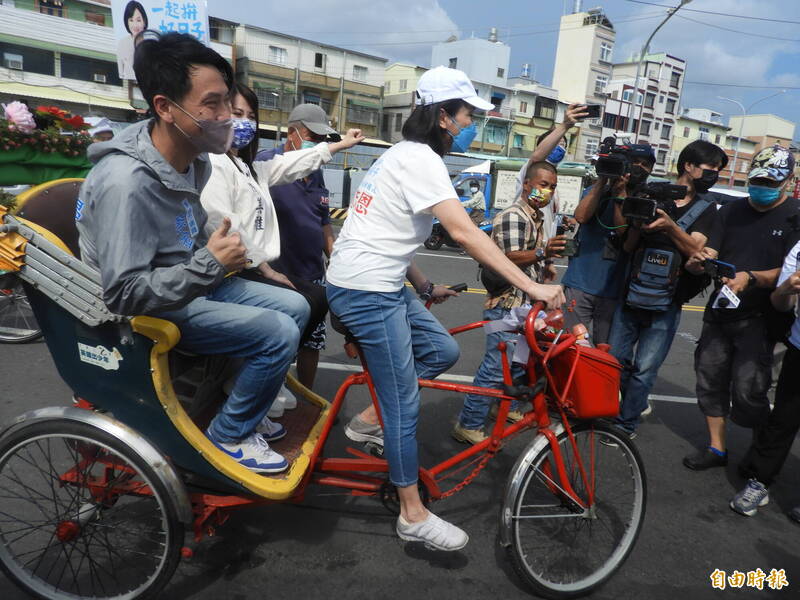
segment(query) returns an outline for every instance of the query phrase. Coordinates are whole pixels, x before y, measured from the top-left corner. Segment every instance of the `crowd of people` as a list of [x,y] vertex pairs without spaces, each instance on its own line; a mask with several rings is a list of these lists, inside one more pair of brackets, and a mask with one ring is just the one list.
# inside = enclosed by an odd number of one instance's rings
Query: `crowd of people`
[[[629,171],[617,178],[599,177],[575,210],[580,246],[559,286],[553,262],[567,247],[566,235],[556,235],[558,163],[565,156],[565,136],[587,114],[583,105],[570,105],[562,123],[543,135],[520,175],[516,202],[496,216],[491,239],[479,229],[485,200],[473,185],[473,218],[457,198],[442,156],[455,148],[467,149],[475,135],[472,112],[491,110],[462,71],[437,66],[419,78],[415,109],[402,127],[403,141],[392,146],[369,168],[338,237],[334,240],[321,166],[365,138],[357,128],[338,135],[319,106],[301,103],[290,114],[286,142],[269,151],[258,151],[258,96],[236,80],[228,62],[189,35],[144,32],[131,64],[151,117],[118,133],[89,147],[93,167],[81,189],[77,221],[82,259],[99,270],[108,309],[122,315],[152,315],[173,321],[181,330],[180,347],[193,353],[235,356],[241,366],[227,388],[228,397],[204,433],[222,451],[256,473],[281,473],[289,463],[269,445],[287,434],[284,426],[272,420],[297,403],[282,383],[295,358],[299,380],[312,388],[329,309],[357,339],[376,386],[381,415],[370,405],[345,425],[348,438],[382,444],[400,503],[396,534],[444,550],[458,550],[469,541],[466,532],[431,513],[419,498],[416,430],[419,410],[418,378],[435,378],[458,360],[459,346],[422,302],[443,302],[456,293],[431,281],[412,260],[418,247],[429,236],[434,217],[495,282],[488,287],[484,318],[496,321],[515,308],[540,300],[550,309],[566,305],[568,325],[586,324],[595,344],[606,344],[624,366],[621,413],[614,424],[633,438],[654,380],[678,327],[681,305],[706,286],[705,265],[716,260],[736,264],[735,277],[719,278],[708,305],[697,355],[698,400],[709,427],[710,445],[684,462],[698,471],[726,463],[725,418],[755,429],[753,445],[740,469],[750,479],[732,506],[747,515],[766,502],[767,489],[787,454],[800,420],[793,367],[800,359],[800,324],[795,323],[772,412],[767,401],[772,353],[786,320],[777,317],[794,306],[800,285],[797,271],[800,203],[786,196],[794,162],[785,148],[770,148],[757,155],[750,176],[750,198],[719,206],[709,190],[728,158],[710,142],[695,142],[682,151],[677,168],[686,196],[660,208],[654,221],[632,221],[623,215],[624,200],[644,184],[655,162],[653,150],[642,146],[631,152]],[[452,435],[460,442],[475,444],[485,439],[484,424],[498,409],[486,396],[467,396]],[[474,384],[492,388],[502,383],[498,345],[509,334],[495,333],[486,337],[486,352]],[[717,290],[724,288],[741,301],[720,309]],[[519,421],[523,409],[515,404],[506,418]]]

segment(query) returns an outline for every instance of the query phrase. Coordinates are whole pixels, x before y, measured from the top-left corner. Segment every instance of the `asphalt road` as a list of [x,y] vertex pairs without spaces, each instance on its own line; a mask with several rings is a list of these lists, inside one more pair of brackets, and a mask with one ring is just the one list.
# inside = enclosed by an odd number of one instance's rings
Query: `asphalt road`
[[[431,552],[417,545],[401,543],[393,533],[393,519],[375,499],[348,497],[328,488],[311,490],[304,505],[277,505],[240,510],[198,547],[193,559],[183,561],[163,597],[172,599],[315,598],[531,598],[513,571],[497,541],[499,502],[510,467],[525,441],[516,440],[463,492],[433,507],[437,513],[466,529],[472,538],[465,550],[451,554]],[[592,597],[600,599],[699,599],[725,597],[796,597],[800,581],[800,527],[787,520],[785,513],[800,501],[800,448],[796,445],[772,491],[770,504],[748,519],[730,511],[727,501],[743,485],[734,468],[749,442],[749,431],[730,426],[730,466],[703,473],[690,472],[681,465],[681,457],[706,442],[703,420],[695,404],[692,356],[703,313],[687,306],[675,341],[653,391],[655,411],[640,428],[636,442],[645,463],[649,493],[646,520],[633,554],[611,580]],[[58,377],[43,342],[19,346],[0,346],[0,422],[30,409],[69,403],[70,392]],[[423,465],[461,449],[448,435],[461,405],[456,394],[424,392],[419,436]],[[435,252],[423,251],[417,261],[432,280],[448,284],[464,282],[477,289],[475,262],[449,248]],[[715,570],[748,572],[758,568],[767,573],[772,569],[785,569],[789,585],[779,592],[767,589],[713,590],[709,576]],[[353,362],[344,355],[339,334],[331,333],[315,389],[330,399]],[[433,310],[448,327],[480,319],[483,295],[472,291]],[[462,357],[451,373],[467,379],[474,374],[484,349],[481,332],[471,332],[460,337]],[[15,600],[26,597],[0,574],[0,599]],[[366,397],[357,394],[345,408],[345,419],[362,408]],[[329,454],[341,453],[344,438],[342,429],[334,435]]]

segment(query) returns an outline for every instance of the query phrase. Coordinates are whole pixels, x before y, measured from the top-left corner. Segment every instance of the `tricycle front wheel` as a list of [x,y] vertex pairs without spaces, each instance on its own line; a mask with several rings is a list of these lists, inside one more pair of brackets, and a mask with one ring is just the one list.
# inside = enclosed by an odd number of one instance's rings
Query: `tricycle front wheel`
[[87,598],[126,600],[156,596],[172,576],[179,561],[183,538],[183,528],[176,503],[156,471],[123,441],[89,424],[62,419],[32,423],[12,431],[0,440],[0,566],[7,576],[30,594],[52,600]]
[[25,343],[38,339],[42,334],[19,278],[13,275],[0,277],[0,343]]
[[[547,598],[571,598],[587,594],[607,581],[624,562],[633,548],[644,518],[646,501],[646,481],[643,464],[636,448],[625,434],[605,425],[584,423],[573,427],[575,448],[566,431],[561,431],[557,438],[569,485],[583,504],[576,503],[558,474],[553,452],[549,444],[534,441],[519,458],[511,474],[501,515],[501,535],[516,572],[538,595]],[[577,459],[580,455],[587,478],[582,476]],[[588,501],[589,495],[585,481],[593,488],[593,502]]]

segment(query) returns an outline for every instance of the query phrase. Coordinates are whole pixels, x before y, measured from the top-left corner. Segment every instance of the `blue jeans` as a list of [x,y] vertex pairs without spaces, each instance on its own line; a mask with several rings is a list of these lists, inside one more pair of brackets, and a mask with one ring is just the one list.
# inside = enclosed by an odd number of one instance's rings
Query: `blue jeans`
[[[515,338],[517,334],[510,332],[495,332],[486,335],[486,349],[485,354],[473,381],[474,386],[502,389],[503,382],[502,361],[502,356],[497,346],[499,342],[506,342]],[[486,421],[492,399],[486,396],[467,394],[465,398],[463,407],[459,417],[459,422],[463,428],[473,430],[481,429]],[[484,310],[483,320],[499,320],[511,311],[498,307],[491,309]],[[512,377],[517,377],[523,374],[525,369],[515,363],[512,367]],[[507,349],[507,354],[510,362],[515,345],[510,344]],[[515,400],[511,406],[511,410],[516,410],[518,404]]]
[[432,379],[448,369],[459,359],[459,348],[456,341],[406,286],[397,292],[372,292],[341,288],[327,282],[327,294],[330,309],[356,338],[363,353],[376,390],[384,427],[384,449],[389,468],[390,481],[399,488],[414,485],[417,481],[419,468],[416,435],[419,406],[418,378]]
[[634,431],[639,422],[639,417],[648,405],[648,398],[659,369],[667,356],[679,324],[681,315],[681,305],[674,302],[668,311],[661,312],[632,309],[623,304],[619,306],[615,314],[609,340],[612,355],[616,357],[623,366],[620,388],[622,395],[621,413],[615,422],[628,432]]
[[174,322],[180,330],[181,338],[178,347],[200,354],[221,354],[245,359],[232,391],[227,400],[208,428],[209,437],[218,442],[237,442],[251,435],[274,401],[298,348],[299,339],[309,317],[309,303],[297,292],[230,276],[207,296],[196,298],[186,305],[178,309],[159,312],[153,315]]

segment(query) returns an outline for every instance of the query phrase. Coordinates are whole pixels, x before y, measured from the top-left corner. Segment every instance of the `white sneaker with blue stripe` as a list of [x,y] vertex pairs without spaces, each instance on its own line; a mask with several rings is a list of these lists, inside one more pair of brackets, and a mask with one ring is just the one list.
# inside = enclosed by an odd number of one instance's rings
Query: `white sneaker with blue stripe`
[[208,436],[215,446],[247,468],[258,473],[278,473],[288,469],[288,463],[284,457],[271,449],[262,435],[258,433],[254,433],[239,442],[231,443],[216,442],[212,437]]

